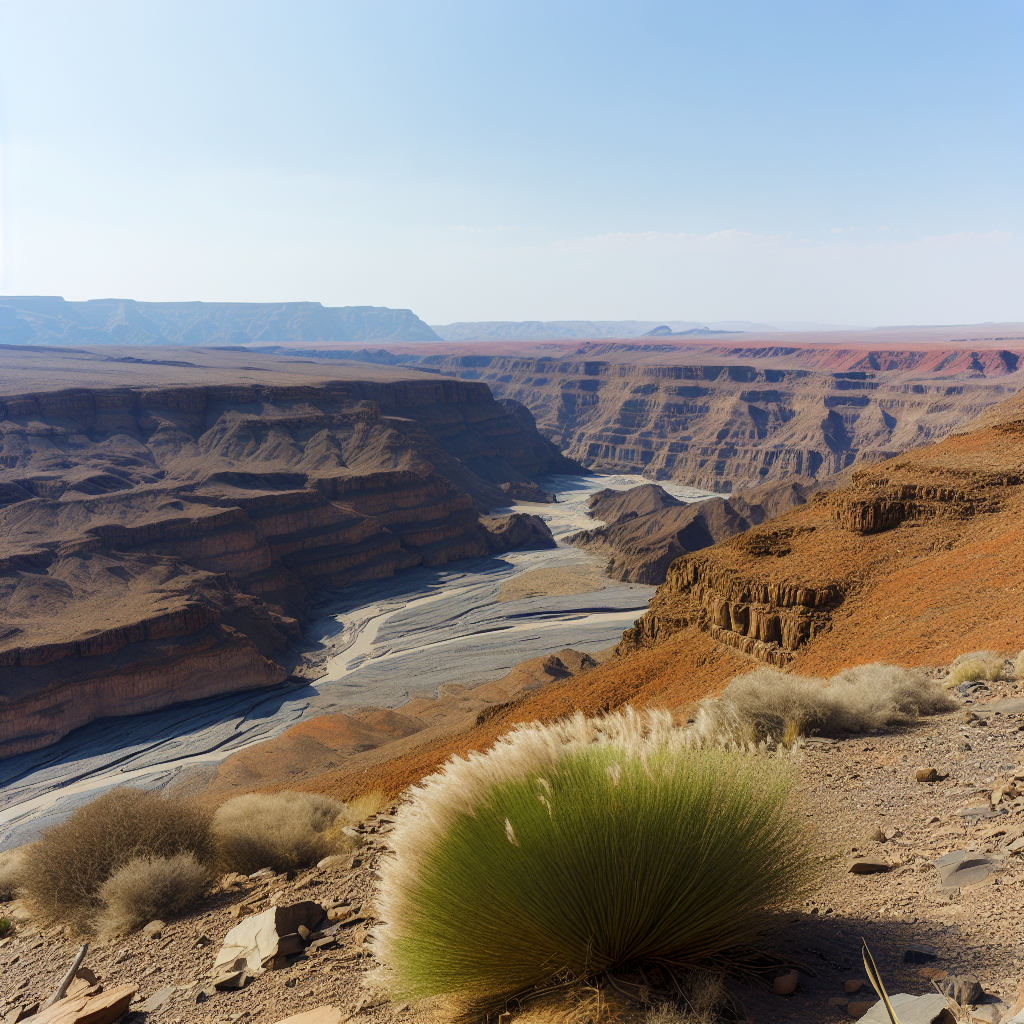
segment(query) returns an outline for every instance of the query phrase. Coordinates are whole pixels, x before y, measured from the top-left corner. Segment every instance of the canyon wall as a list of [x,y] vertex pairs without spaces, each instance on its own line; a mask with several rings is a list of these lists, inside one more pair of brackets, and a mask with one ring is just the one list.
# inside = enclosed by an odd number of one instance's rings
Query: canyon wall
[[[650,479],[671,481],[725,493],[797,475],[816,478],[841,472],[859,461],[881,459],[940,438],[1021,387],[1021,356],[1008,350],[876,351],[837,348],[799,349],[783,346],[711,346],[689,353],[664,345],[665,352],[629,351],[628,344],[592,344],[585,355],[544,358],[480,354],[433,354],[421,362],[449,376],[487,381],[498,396],[513,398],[532,410],[540,431],[569,456],[599,472],[641,472]],[[692,361],[660,365],[646,361],[659,357]]]
[[802,670],[827,672],[863,661],[888,660],[905,664],[942,664],[965,652],[987,647],[1014,652],[1024,646],[1024,531],[1024,393],[990,408],[969,430],[853,473],[849,485],[812,494],[808,503],[732,539],[674,561],[645,614],[624,635],[617,651],[622,655],[657,646],[687,631],[699,633],[756,661]]
[[437,565],[522,544],[553,544],[543,522],[527,515],[481,519],[481,513],[519,497],[550,501],[533,477],[577,468],[536,432],[530,413],[512,401],[495,402],[487,385],[388,369],[359,379],[350,368],[310,383],[218,383],[215,370],[206,386],[83,388],[59,386],[0,397],[0,756],[39,747],[100,716],[132,714],[229,690],[279,683],[288,675],[287,649],[317,592],[387,575],[412,565]]

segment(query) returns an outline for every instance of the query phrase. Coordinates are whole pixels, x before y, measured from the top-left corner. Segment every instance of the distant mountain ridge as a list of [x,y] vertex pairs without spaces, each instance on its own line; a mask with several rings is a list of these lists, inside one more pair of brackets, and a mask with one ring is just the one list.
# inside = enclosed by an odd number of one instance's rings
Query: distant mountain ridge
[[296,342],[441,341],[426,323],[409,310],[367,306],[326,307],[317,302],[243,303],[179,302],[149,302],[126,299],[101,299],[68,302],[59,296],[0,296],[0,343],[37,345],[98,344],[141,345],[245,345],[255,343]]

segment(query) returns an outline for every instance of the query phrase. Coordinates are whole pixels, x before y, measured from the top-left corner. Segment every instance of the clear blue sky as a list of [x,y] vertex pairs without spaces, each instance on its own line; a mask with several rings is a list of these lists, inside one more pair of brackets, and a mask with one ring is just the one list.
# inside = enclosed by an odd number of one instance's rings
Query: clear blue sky
[[172,300],[298,300],[411,307],[428,321],[583,318],[813,320],[855,324],[954,323],[1023,318],[1024,4],[1017,0],[837,2],[431,2],[0,0],[1,292]]

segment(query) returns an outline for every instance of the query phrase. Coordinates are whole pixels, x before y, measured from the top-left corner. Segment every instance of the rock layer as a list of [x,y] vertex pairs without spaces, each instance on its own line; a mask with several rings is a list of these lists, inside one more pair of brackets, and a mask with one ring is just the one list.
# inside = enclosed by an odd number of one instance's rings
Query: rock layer
[[716,642],[768,663],[817,671],[889,657],[901,664],[948,662],[967,649],[1019,647],[1024,643],[1024,604],[1020,568],[1024,561],[1020,526],[1024,503],[1024,394],[1019,394],[988,411],[970,430],[853,474],[850,485],[812,495],[809,503],[749,532],[674,562],[645,614],[622,637],[619,654],[659,645],[687,628],[705,632]]
[[[664,345],[665,352],[629,351],[630,345],[592,345],[583,357],[529,358],[488,354],[430,355],[421,361],[444,374],[489,382],[498,395],[519,400],[535,414],[540,431],[581,464],[601,472],[641,472],[651,480],[667,480],[724,493],[797,476],[817,478],[842,472],[859,461],[884,459],[921,444],[940,439],[1020,387],[1022,374],[1020,354],[1004,350],[882,351],[725,346],[709,347],[698,353]],[[666,365],[649,363],[660,355]]]
[[169,704],[237,689],[279,683],[288,675],[286,650],[317,591],[393,574],[411,564],[433,565],[516,546],[554,543],[541,520],[523,515],[481,521],[480,511],[518,498],[547,498],[531,477],[574,467],[534,430],[529,413],[512,402],[495,402],[487,386],[389,370],[392,379],[357,379],[350,373],[311,386],[217,384],[201,387],[42,390],[0,397],[0,741],[0,757],[41,746],[98,717],[145,712]]

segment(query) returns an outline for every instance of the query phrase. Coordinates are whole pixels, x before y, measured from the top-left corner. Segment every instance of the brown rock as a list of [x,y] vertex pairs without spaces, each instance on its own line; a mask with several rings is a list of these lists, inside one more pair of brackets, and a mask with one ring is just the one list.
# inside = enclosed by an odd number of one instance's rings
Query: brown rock
[[798,972],[794,970],[781,975],[775,978],[773,984],[773,990],[776,995],[784,996],[793,994],[797,986],[799,978]]
[[866,983],[865,981],[858,979],[847,979],[844,984],[844,992],[847,994],[854,994],[860,991]]
[[926,783],[936,781],[938,777],[938,772],[936,768],[918,768],[916,771],[916,778],[919,783]]
[[61,1000],[32,1017],[33,1024],[113,1024],[126,1013],[137,991],[137,986],[127,985],[117,987],[90,997],[83,996],[67,998]]
[[277,1024],[340,1024],[345,1018],[341,1010],[334,1006],[326,1005],[293,1015],[278,1021]]
[[890,863],[880,858],[866,857],[853,857],[848,861],[847,870],[849,873],[860,874],[868,874],[888,872],[893,867]]
[[858,1019],[866,1014],[878,1001],[876,998],[871,1000],[857,1001],[852,1001],[848,1003],[846,1008],[849,1016]]

